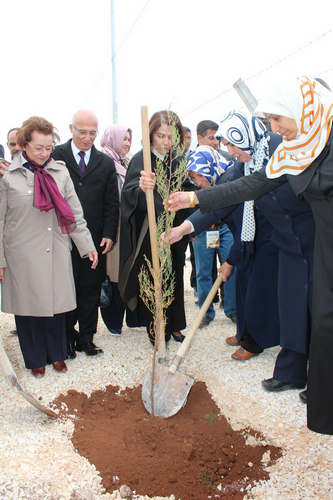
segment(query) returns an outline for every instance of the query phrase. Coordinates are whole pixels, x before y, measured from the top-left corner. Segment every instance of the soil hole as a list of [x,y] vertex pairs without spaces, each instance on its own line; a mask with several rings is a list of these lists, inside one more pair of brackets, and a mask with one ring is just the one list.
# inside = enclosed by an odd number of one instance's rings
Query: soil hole
[[270,465],[281,456],[281,449],[267,444],[262,436],[252,429],[234,431],[213,400],[204,382],[196,382],[190,392],[185,406],[175,415],[169,419],[153,418],[145,410],[141,397],[141,386],[121,390],[114,386],[107,386],[105,391],[96,391],[90,396],[70,390],[67,395],[60,395],[54,402],[64,419],[69,415],[75,415],[75,428],[72,439],[73,444],[78,453],[88,459],[100,473],[105,489],[110,493],[124,485],[129,486],[136,494],[152,496],[167,496],[174,494],[176,500],[202,500],[210,498],[233,499],[242,499],[247,489],[256,482],[270,478],[265,466]]

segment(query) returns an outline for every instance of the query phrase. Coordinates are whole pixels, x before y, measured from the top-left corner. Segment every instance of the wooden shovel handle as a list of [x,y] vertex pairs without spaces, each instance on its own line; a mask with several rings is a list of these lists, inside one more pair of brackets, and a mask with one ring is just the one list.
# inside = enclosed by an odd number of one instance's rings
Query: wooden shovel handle
[[[156,219],[154,197],[154,189],[146,189],[146,197],[151,250],[153,270],[155,275],[154,279],[156,311],[156,336],[158,353],[160,359],[166,359],[166,349],[164,333],[161,330],[163,316],[162,303],[162,295],[161,286],[159,282],[160,269],[160,265],[158,249]],[[141,109],[142,131],[143,155],[145,172],[150,176],[151,170],[151,154],[149,133],[148,112],[148,107],[144,105]]]
[[0,367],[2,370],[5,376],[7,377],[15,373],[10,362],[2,345],[0,341]]
[[[181,360],[186,352],[192,340],[194,335],[205,315],[223,280],[223,274],[220,272],[212,287],[197,316],[191,326],[187,334],[169,368],[169,371],[174,374]],[[177,362],[175,361],[178,357]]]
[[[157,276],[158,275],[159,269],[159,261],[157,241],[156,218],[155,211],[154,194],[152,189],[146,189],[146,195],[148,218],[149,229],[153,268]],[[145,172],[150,176],[151,170],[151,155],[149,134],[148,115],[148,107],[144,105],[141,109],[142,133],[143,155]]]

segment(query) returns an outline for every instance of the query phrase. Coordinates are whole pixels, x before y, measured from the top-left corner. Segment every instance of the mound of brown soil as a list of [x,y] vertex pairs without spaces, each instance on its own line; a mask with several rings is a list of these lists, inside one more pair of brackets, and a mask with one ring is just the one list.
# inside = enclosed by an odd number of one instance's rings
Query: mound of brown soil
[[198,381],[191,389],[186,405],[174,416],[168,419],[152,418],[144,408],[141,397],[141,386],[120,391],[118,387],[108,386],[105,391],[97,391],[90,396],[70,390],[66,396],[60,395],[54,403],[60,408],[63,401],[69,409],[62,410],[61,414],[76,414],[75,426],[72,441],[79,454],[87,458],[100,473],[105,488],[109,492],[119,489],[121,485],[127,485],[138,494],[152,496],[167,496],[174,494],[177,500],[203,500],[208,498],[241,499],[246,494],[245,489],[256,481],[270,477],[264,469],[263,461],[271,465],[281,454],[281,450],[273,446],[260,444],[253,446],[246,443],[249,435],[261,438],[253,430],[239,431],[233,430],[212,399],[204,383]]

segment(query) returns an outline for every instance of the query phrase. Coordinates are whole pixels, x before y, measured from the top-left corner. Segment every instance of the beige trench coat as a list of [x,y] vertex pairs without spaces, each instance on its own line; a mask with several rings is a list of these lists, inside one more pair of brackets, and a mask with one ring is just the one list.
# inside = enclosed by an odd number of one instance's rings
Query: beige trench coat
[[[121,213],[119,207],[119,222],[118,224],[116,240],[111,250],[106,257],[106,272],[109,277],[111,282],[118,283],[119,271],[119,253],[120,249],[119,244],[119,237],[120,229]],[[118,181],[118,186],[119,200],[120,202],[121,192],[121,188]],[[117,178],[118,180],[118,175]]]
[[2,179],[0,185],[0,268],[4,268],[4,282],[1,286],[2,298],[2,311],[17,315],[47,317],[75,309],[76,305],[75,290],[71,259],[71,237],[75,243],[82,257],[95,248],[84,218],[81,205],[77,196],[67,169],[63,162],[52,160],[45,168],[53,176],[61,193],[67,201],[73,212],[76,222],[76,229],[68,235],[61,232],[54,209],[44,213],[33,206],[34,174],[22,165],[22,155],[17,155]]

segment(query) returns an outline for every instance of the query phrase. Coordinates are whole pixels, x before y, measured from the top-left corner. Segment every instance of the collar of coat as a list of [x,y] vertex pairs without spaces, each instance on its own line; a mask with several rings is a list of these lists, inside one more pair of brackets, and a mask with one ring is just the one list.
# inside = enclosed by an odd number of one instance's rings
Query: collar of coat
[[[9,166],[8,170],[9,172],[23,168],[26,172],[27,168],[23,167],[24,163],[26,163],[26,159],[23,157],[21,153],[17,154]],[[49,171],[50,170],[54,170],[59,171],[66,165],[64,161],[56,161],[52,159],[50,163],[45,167],[45,170]]]

